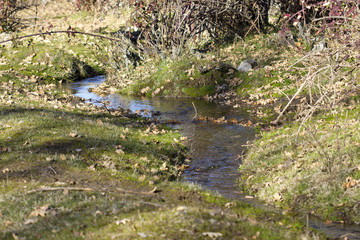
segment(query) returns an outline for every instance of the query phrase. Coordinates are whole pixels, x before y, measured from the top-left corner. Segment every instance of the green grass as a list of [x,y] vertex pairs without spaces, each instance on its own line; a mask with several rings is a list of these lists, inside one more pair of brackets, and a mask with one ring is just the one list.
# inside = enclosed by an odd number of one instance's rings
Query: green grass
[[100,54],[101,50],[97,44],[98,40],[91,40],[78,35],[72,42],[68,43],[64,35],[57,35],[53,36],[48,36],[48,39],[42,40],[37,39],[35,42],[28,42],[31,40],[27,38],[14,46],[6,46],[0,49],[0,56],[3,60],[4,64],[0,65],[0,72],[8,78],[13,79],[12,75],[16,74],[18,78],[30,78],[47,83],[56,83],[60,81],[66,82],[73,81],[96,75],[102,74],[106,71],[104,64],[99,62],[104,60],[102,55]]
[[[145,95],[149,97],[154,96],[171,96],[198,97],[202,97],[208,94],[213,94],[217,80],[219,84],[228,76],[215,69],[217,64],[210,64],[209,60],[198,59],[194,56],[189,57],[185,55],[176,60],[158,60],[154,59],[133,70],[130,77],[132,80],[129,84],[119,89],[119,93],[133,95]],[[110,78],[113,82],[123,81],[118,79],[118,72],[117,75],[111,75]],[[208,72],[202,73],[198,70],[203,67],[209,68]]]
[[[360,212],[356,210],[356,202],[360,195],[358,183],[359,177],[359,148],[358,144],[360,137],[358,130],[360,124],[358,120],[359,109],[342,110],[338,118],[330,113],[315,117],[314,119],[298,132],[299,124],[293,124],[268,132],[263,132],[261,138],[254,143],[240,169],[242,176],[241,184],[244,189],[258,198],[271,204],[275,204],[287,208],[294,208],[313,213],[325,219],[329,219],[334,221],[359,222],[360,218]],[[345,185],[350,181],[354,185]]]
[[[207,193],[203,193],[200,189],[176,183],[166,183],[179,178],[179,166],[184,162],[186,155],[183,144],[175,143],[173,139],[179,137],[179,133],[169,130],[159,134],[162,128],[153,126],[147,131],[149,124],[141,119],[123,120],[105,113],[87,112],[80,110],[76,113],[69,111],[35,107],[33,102],[26,101],[26,105],[1,106],[1,125],[0,181],[0,201],[7,204],[0,204],[0,234],[4,240],[19,237],[46,239],[75,239],[83,237],[87,239],[109,239],[113,237],[136,239],[145,235],[151,239],[165,238],[192,239],[206,239],[212,233],[220,234],[225,238],[256,236],[261,239],[293,239],[303,234],[299,229],[290,230],[279,226],[278,222],[287,222],[294,225],[299,224],[275,213],[261,211],[242,203],[237,203],[230,209],[224,207],[227,199]],[[30,192],[45,187],[61,188],[59,190]],[[148,193],[153,188],[156,183],[160,193]],[[117,153],[116,148],[121,144],[123,152]],[[90,191],[81,191],[82,188],[90,188]],[[73,186],[81,189],[71,190]]]
[[[179,135],[166,129],[162,134],[155,135],[153,132],[162,130],[154,125],[152,130],[145,124],[135,122],[124,124],[122,120],[110,119],[99,124],[96,120],[103,119],[103,116],[88,116],[81,114],[59,112],[47,109],[1,108],[2,117],[0,125],[10,125],[11,127],[2,129],[0,138],[6,148],[12,148],[11,152],[2,153],[0,168],[10,167],[16,169],[23,165],[28,165],[28,169],[42,165],[48,165],[49,161],[53,164],[68,168],[73,166],[85,168],[94,165],[104,168],[102,165],[130,176],[134,174],[139,177],[144,174],[150,176],[152,168],[157,170],[159,179],[176,178],[177,174],[176,166],[165,171],[159,170],[163,164],[169,161],[174,161],[181,165],[185,157],[181,152],[182,146],[172,147],[173,139]],[[141,128],[132,126],[132,124],[141,126]],[[145,133],[145,129],[149,129],[149,134]],[[18,153],[32,153],[23,155]]]
[[[179,133],[161,125],[121,112],[110,114],[105,110],[87,106],[80,101],[54,89],[49,83],[69,82],[110,71],[115,85],[120,93],[150,96],[171,96],[202,97],[231,90],[257,108],[263,125],[267,125],[276,117],[273,110],[264,106],[296,92],[298,80],[305,75],[302,64],[296,64],[297,70],[292,72],[285,69],[286,64],[295,60],[294,52],[284,47],[276,48],[269,43],[270,36],[251,36],[244,42],[237,42],[206,54],[185,54],[174,60],[154,58],[145,60],[135,70],[122,68],[119,73],[112,64],[109,44],[79,35],[71,39],[58,35],[43,40],[36,38],[33,44],[27,40],[0,49],[0,202],[6,204],[0,204],[0,236],[5,239],[23,238],[36,239],[111,239],[115,238],[136,239],[144,237],[151,239],[207,239],[212,238],[237,239],[298,239],[309,238],[308,232],[302,224],[288,217],[269,211],[265,211],[244,203],[233,201],[203,190],[196,186],[179,183],[184,164],[188,162],[188,152],[184,144],[174,140],[180,137]],[[350,176],[350,181],[359,179],[358,162],[359,147],[348,143],[358,142],[357,121],[348,132],[342,131],[342,136],[334,135],[334,117],[329,116],[327,124],[321,126],[318,130],[323,133],[330,128],[324,138],[317,132],[321,144],[316,144],[309,134],[295,136],[296,125],[266,133],[250,148],[248,157],[240,169],[243,177],[243,186],[246,191],[269,203],[290,208],[296,207],[332,220],[359,221],[359,213],[352,214],[359,196],[358,186],[342,187]],[[256,59],[260,67],[248,73],[229,72],[247,58]],[[82,11],[69,16],[73,21],[91,18],[91,13]],[[345,143],[341,154],[333,149],[333,145],[339,139]],[[329,157],[317,152],[323,145]],[[54,187],[52,191],[40,191],[45,187]],[[349,115],[357,115],[356,110]]]
[[[34,84],[32,92],[14,93],[27,86],[3,83],[0,93],[0,202],[5,204],[0,204],[0,235],[2,239],[24,238],[33,239],[108,239],[115,238],[136,239],[145,236],[151,239],[166,238],[189,239],[209,239],[208,235],[226,238],[289,239],[299,239],[307,234],[302,225],[298,222],[280,214],[261,210],[247,204],[235,201],[229,205],[227,199],[205,191],[197,186],[178,182],[188,155],[187,149],[179,139],[179,133],[166,126],[159,125],[121,111],[110,114],[106,110],[80,103],[63,93],[47,89],[44,85]],[[47,94],[31,97],[37,91],[45,89]],[[7,101],[8,92],[13,96],[12,102]],[[50,187],[54,189],[46,191]]]

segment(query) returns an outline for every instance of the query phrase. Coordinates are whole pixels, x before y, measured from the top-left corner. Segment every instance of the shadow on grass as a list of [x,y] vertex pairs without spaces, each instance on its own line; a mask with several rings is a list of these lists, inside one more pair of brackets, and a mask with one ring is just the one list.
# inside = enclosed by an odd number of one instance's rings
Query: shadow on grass
[[[44,217],[32,217],[27,213],[28,218],[22,219],[25,223],[29,219],[34,219],[33,223],[29,224],[20,224],[14,229],[3,233],[4,239],[12,239],[14,231],[18,236],[31,238],[35,236],[42,239],[46,239],[61,238],[61,236],[69,236],[81,238],[82,234],[88,232],[95,231],[110,224],[116,223],[113,216],[120,214],[123,216],[130,215],[137,213],[144,213],[157,210],[158,206],[144,203],[144,197],[138,196],[135,197],[127,195],[105,196],[95,192],[90,193],[82,192],[70,192],[65,196],[61,190],[56,192],[40,193],[29,193],[19,197],[19,199],[8,205],[8,210],[13,211],[21,205],[32,205],[33,209],[29,208],[28,210],[33,211],[35,207],[39,207],[47,204],[48,208],[46,209]],[[21,198],[26,198],[26,203],[23,202]]]
[[54,167],[50,167],[52,166],[48,163],[45,162],[38,164],[26,169],[6,172],[7,171],[1,172],[0,173],[0,181],[2,180],[6,180],[27,179],[32,179],[37,178],[35,179],[53,177],[58,174],[59,174],[59,170],[57,170],[61,168]]
[[[9,120],[8,122],[14,121],[19,128],[7,130],[7,135],[0,135],[5,141],[0,147],[7,147],[13,150],[0,152],[0,169],[8,168],[12,170],[8,175],[0,177],[0,179],[30,177],[40,172],[33,167],[43,162],[45,170],[54,162],[61,168],[73,167],[78,168],[84,168],[103,160],[105,155],[120,166],[126,169],[133,169],[134,165],[143,164],[142,171],[146,172],[152,167],[157,168],[165,161],[177,165],[182,163],[185,158],[182,147],[177,147],[170,141],[163,141],[169,136],[151,136],[143,137],[140,133],[148,123],[142,123],[130,119],[126,120],[107,114],[99,114],[95,115],[36,108],[32,109],[9,107],[0,107],[0,114]],[[130,126],[125,138],[120,136],[125,129],[123,125]],[[79,136],[69,135],[74,130],[79,133]],[[122,148],[123,153],[116,153],[118,147]],[[143,163],[141,157],[146,157],[148,163]],[[24,126],[18,125],[21,120],[25,121]],[[97,120],[102,120],[99,124]],[[132,127],[133,123],[137,126]]]

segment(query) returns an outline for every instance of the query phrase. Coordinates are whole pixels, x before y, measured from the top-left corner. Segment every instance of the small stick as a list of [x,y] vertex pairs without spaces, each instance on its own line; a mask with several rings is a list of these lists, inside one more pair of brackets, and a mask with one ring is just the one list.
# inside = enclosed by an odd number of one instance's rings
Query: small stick
[[197,115],[197,110],[195,105],[193,101],[192,104],[194,108],[195,112],[195,117],[194,115],[193,120],[195,120],[196,119],[198,114]]
[[87,188],[71,187],[51,187],[47,188],[44,188],[36,189],[28,191],[26,192],[29,193],[39,192],[52,191],[64,190],[81,191],[95,191],[91,188]]
[[155,193],[159,192],[162,190],[157,190],[156,186],[154,189],[148,192],[138,192],[129,190],[125,190],[120,188],[117,188],[118,191],[123,193],[134,194],[138,194],[151,195]]
[[57,173],[55,169],[51,166],[49,166],[47,170],[48,171],[52,171],[55,176]]
[[329,67],[323,67],[311,75],[308,72],[308,75],[305,80],[301,85],[297,91],[290,100],[284,108],[280,113],[276,119],[277,120],[272,121],[271,124],[276,125],[279,123],[280,119],[283,115],[284,113],[291,104],[293,101],[300,93],[307,83],[311,80],[320,72],[324,70]]

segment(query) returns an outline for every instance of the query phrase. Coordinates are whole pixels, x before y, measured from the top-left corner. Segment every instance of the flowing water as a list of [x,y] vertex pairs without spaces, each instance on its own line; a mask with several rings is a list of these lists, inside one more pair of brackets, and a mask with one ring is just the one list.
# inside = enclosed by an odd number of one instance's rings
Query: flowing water
[[[199,184],[205,188],[216,192],[230,198],[245,201],[262,208],[274,210],[274,208],[265,206],[258,203],[254,200],[250,200],[240,193],[237,184],[239,177],[238,169],[239,165],[240,157],[245,148],[247,141],[254,139],[254,129],[233,125],[199,122],[195,124],[192,120],[195,114],[195,105],[198,115],[219,118],[225,116],[226,119],[233,118],[240,120],[247,116],[247,112],[211,103],[201,100],[185,99],[163,98],[144,98],[123,96],[116,94],[112,94],[102,97],[90,92],[88,88],[94,88],[106,79],[102,76],[82,80],[66,87],[76,96],[84,98],[89,102],[100,105],[102,101],[109,101],[108,108],[122,108],[129,109],[134,112],[145,109],[162,113],[157,118],[166,120],[171,119],[177,120],[181,123],[175,126],[184,136],[188,137],[188,141],[191,151],[192,158],[191,167],[185,171],[183,175],[185,180],[191,182]],[[358,225],[326,224],[317,218],[304,216],[302,220],[306,221],[308,225],[323,232],[332,238],[338,238],[341,236],[346,236],[350,239],[360,239],[360,228]]]

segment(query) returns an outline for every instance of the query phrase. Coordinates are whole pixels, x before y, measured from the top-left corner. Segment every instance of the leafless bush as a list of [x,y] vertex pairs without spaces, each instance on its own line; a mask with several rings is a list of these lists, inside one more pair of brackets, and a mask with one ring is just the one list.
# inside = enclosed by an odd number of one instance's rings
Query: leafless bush
[[158,51],[171,50],[173,54],[179,53],[184,46],[190,42],[198,41],[206,33],[214,40],[220,42],[227,37],[242,36],[246,35],[251,30],[259,31],[264,27],[267,22],[267,15],[270,5],[270,0],[243,1],[229,0],[231,1],[219,0],[214,0],[210,1],[204,0],[176,0],[170,1],[154,0],[147,3],[141,0],[135,0],[134,3],[136,10],[132,18],[131,24],[140,30],[144,39],[143,44],[150,46]]
[[309,52],[288,68],[292,68],[298,63],[302,63],[307,71],[306,75],[299,84],[298,90],[277,119],[277,121],[281,118],[286,109],[299,95],[305,91],[308,96],[307,106],[302,114],[305,121],[311,118],[312,114],[319,109],[331,109],[345,103],[343,102],[353,95],[360,93],[360,89],[357,85],[357,80],[360,73],[358,69],[360,62],[360,35],[358,31],[360,24],[360,6],[357,0],[333,0],[333,1],[322,2],[322,6],[327,8],[328,14],[319,18],[314,19],[309,27],[326,42],[327,46],[320,50],[314,49]]
[[128,2],[131,0],[74,0],[75,5],[78,10],[83,10],[90,11],[95,9],[105,13],[110,12],[108,11],[113,10],[121,8],[128,7],[130,3]]
[[27,2],[20,0],[0,0],[0,33],[3,32],[15,31],[18,27],[22,26],[22,22],[20,18],[17,15],[20,11],[24,9],[29,7],[29,5]]
[[331,172],[336,159],[340,161],[344,157],[341,151],[341,145],[339,142],[339,126],[338,122],[334,127],[336,131],[337,141],[338,157],[333,157],[325,151],[326,147],[318,140],[314,129],[308,126],[312,124],[314,115],[322,112],[329,113],[337,118],[344,108],[353,108],[360,94],[359,80],[360,74],[359,68],[360,62],[360,34],[358,30],[360,26],[360,3],[356,0],[335,0],[323,2],[322,5],[327,10],[328,14],[314,19],[309,26],[313,32],[321,36],[328,46],[321,49],[314,49],[310,51],[288,68],[297,69],[296,65],[300,62],[303,66],[300,70],[306,70],[307,74],[297,83],[298,87],[297,91],[287,104],[282,110],[279,116],[273,123],[277,124],[290,106],[294,105],[295,101],[301,98],[304,100],[298,106],[297,118],[300,123],[299,133],[303,127],[310,133],[319,149],[319,154],[325,158],[327,171]]

